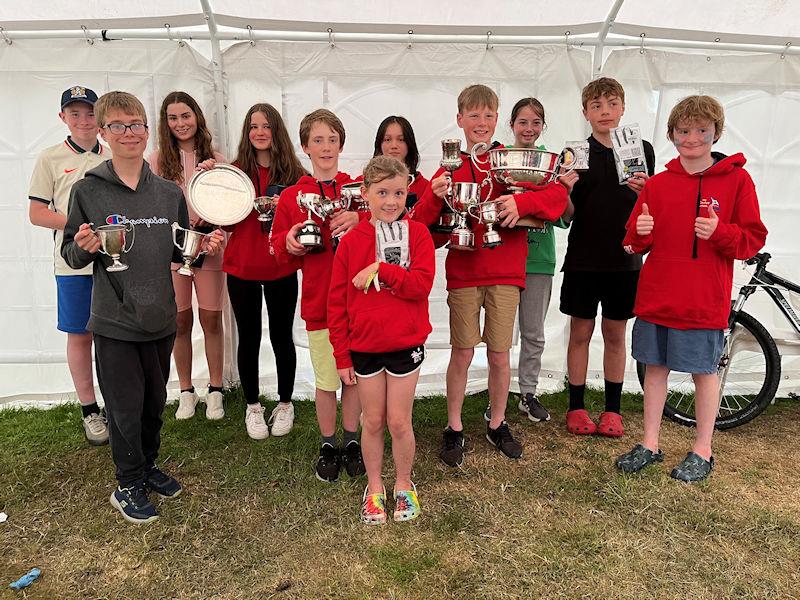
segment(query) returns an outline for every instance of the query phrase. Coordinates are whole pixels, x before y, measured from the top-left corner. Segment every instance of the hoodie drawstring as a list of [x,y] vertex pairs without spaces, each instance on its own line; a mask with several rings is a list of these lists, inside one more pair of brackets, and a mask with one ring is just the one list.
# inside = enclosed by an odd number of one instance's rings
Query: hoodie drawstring
[[[696,218],[700,216],[701,202],[702,196],[701,192],[702,182],[702,175],[700,175],[698,182],[698,189],[696,203]],[[698,256],[698,239],[697,234],[695,231],[693,243],[692,258],[697,260]]]

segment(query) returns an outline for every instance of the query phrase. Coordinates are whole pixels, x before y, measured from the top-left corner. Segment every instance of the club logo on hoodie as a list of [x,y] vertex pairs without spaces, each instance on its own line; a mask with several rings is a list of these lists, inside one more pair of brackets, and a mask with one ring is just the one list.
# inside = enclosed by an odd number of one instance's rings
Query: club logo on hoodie
[[718,200],[711,196],[710,199],[702,198],[700,202],[701,217],[702,215],[702,211],[707,211],[709,204],[715,212],[720,213],[720,204]]
[[155,216],[136,219],[128,219],[126,215],[113,214],[106,217],[106,224],[113,225],[125,225],[129,223],[133,225],[145,225],[149,228],[154,225],[160,225],[169,224],[169,220],[163,217],[159,217]]

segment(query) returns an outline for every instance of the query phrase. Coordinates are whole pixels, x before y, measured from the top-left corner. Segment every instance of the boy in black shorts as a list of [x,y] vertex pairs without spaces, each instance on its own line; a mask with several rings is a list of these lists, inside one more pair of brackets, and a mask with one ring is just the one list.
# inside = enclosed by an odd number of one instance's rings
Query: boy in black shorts
[[[611,141],[610,130],[618,126],[624,111],[624,90],[616,80],[603,77],[589,83],[582,91],[583,114],[591,126],[589,168],[574,186],[567,215],[572,211],[572,222],[563,269],[564,274],[560,300],[560,310],[571,317],[568,350],[569,407],[566,420],[568,432],[578,435],[599,434],[610,437],[621,437],[624,431],[620,413],[620,400],[627,356],[625,341],[627,320],[633,317],[633,308],[642,256],[624,253],[621,243],[625,235],[625,224],[648,176],[653,174],[655,158],[652,145],[643,141],[648,174],[637,174],[624,186],[619,184]],[[604,343],[605,410],[601,415],[599,425],[593,422],[584,407],[584,396],[590,344],[599,303],[602,307],[601,327]]]

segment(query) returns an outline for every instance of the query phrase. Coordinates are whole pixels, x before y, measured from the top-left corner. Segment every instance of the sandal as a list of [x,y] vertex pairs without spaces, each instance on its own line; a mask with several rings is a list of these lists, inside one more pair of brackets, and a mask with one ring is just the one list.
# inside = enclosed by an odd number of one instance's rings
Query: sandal
[[641,444],[637,444],[633,449],[617,458],[615,463],[618,469],[624,473],[630,474],[637,473],[652,464],[663,462],[664,455],[660,448],[656,453]]
[[421,512],[421,508],[417,494],[416,487],[412,481],[412,490],[395,490],[394,494],[396,504],[393,517],[395,522],[413,520],[419,516]]
[[710,475],[714,465],[714,460],[713,455],[708,461],[694,452],[689,452],[685,458],[673,469],[669,476],[674,479],[691,483],[702,481]]
[[387,520],[386,505],[386,498],[385,487],[383,493],[368,494],[368,485],[364,491],[362,499],[362,505],[360,517],[362,522],[370,525],[385,524]]
[[597,432],[597,426],[591,419],[586,409],[577,409],[566,412],[566,420],[567,430],[574,435],[591,435]]
[[597,433],[602,436],[614,438],[621,438],[624,434],[624,430],[622,418],[620,414],[613,412],[604,412],[600,415]]

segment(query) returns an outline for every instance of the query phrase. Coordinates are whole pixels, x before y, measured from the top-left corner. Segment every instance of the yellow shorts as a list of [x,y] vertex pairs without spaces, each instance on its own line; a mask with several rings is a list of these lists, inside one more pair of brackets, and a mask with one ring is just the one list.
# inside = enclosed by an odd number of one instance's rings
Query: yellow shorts
[[340,388],[341,382],[337,371],[335,359],[333,353],[333,348],[330,342],[328,329],[307,331],[310,356],[315,377],[315,387],[323,391],[334,392]]
[[[509,285],[493,285],[462,288],[449,290],[447,302],[449,307],[450,342],[453,347],[462,348],[472,348],[478,345],[482,339],[489,350],[495,352],[505,352],[511,348],[513,341],[513,332],[516,313],[520,297],[520,287]],[[485,313],[483,335],[480,330],[480,313],[482,307]]]

